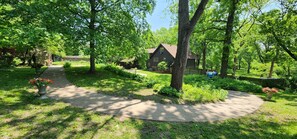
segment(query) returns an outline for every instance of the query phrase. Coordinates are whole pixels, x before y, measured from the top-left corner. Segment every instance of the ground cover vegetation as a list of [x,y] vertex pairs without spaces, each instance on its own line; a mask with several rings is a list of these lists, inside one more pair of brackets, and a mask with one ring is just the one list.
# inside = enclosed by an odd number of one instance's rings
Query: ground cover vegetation
[[[123,120],[117,117],[90,112],[77,108],[73,107],[68,104],[50,99],[44,100],[37,99],[34,88],[28,84],[29,79],[35,76],[34,69],[25,67],[6,70],[1,70],[0,79],[0,136],[6,138],[72,138],[150,138],[195,138],[199,137],[204,138],[286,138],[296,138],[297,133],[296,124],[297,119],[296,106],[297,94],[281,93],[275,94],[272,101],[268,101],[263,104],[258,111],[250,115],[235,119],[231,119],[219,122],[209,123],[208,122],[202,123],[159,122],[138,120],[134,119],[127,119]],[[83,68],[85,73],[89,68]]]
[[[155,4],[155,0],[111,0],[107,1],[93,0],[86,1],[76,0],[64,0],[38,1],[34,0],[20,1],[11,0],[0,2],[0,136],[6,138],[145,138],[297,138],[297,111],[296,107],[297,95],[297,49],[296,45],[297,11],[296,0],[264,0],[260,1],[236,0],[189,0],[169,1],[171,5],[168,12],[172,15],[173,27],[165,28],[152,32],[146,20],[147,15],[153,11]],[[261,93],[262,86],[246,81],[236,80],[240,76],[246,76],[256,78],[286,78],[286,85],[274,95],[271,100],[267,101],[254,113],[237,119],[233,119],[212,123],[190,123],[158,122],[129,119],[123,120],[117,117],[85,111],[62,102],[49,99],[39,100],[34,88],[27,83],[31,79],[40,75],[45,68],[41,66],[51,64],[51,54],[62,57],[66,55],[78,55],[90,57],[88,62],[79,61],[75,62],[55,62],[55,64],[64,66],[67,78],[76,86],[97,90],[98,93],[158,102],[168,104],[191,104],[223,101],[229,93],[225,90],[241,91],[255,94],[264,99],[266,94]],[[146,49],[155,47],[160,43],[177,44],[178,48],[175,60],[171,74],[150,72],[145,70],[148,55]],[[127,58],[135,58],[144,70],[136,70],[136,74],[129,72],[111,64]],[[191,50],[197,58],[197,67],[202,75],[194,74],[185,74],[187,60],[187,54]],[[220,77],[208,78],[204,75],[207,70],[218,70]],[[159,68],[164,71],[165,63]]]

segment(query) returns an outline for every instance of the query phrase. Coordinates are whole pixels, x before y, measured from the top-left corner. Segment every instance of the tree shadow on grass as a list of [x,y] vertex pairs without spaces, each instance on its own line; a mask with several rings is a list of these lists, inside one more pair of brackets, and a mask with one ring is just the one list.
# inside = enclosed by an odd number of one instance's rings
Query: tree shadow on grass
[[26,88],[29,86],[28,81],[33,78],[34,78],[35,74],[35,70],[30,68],[25,68],[25,67],[23,68],[14,68],[10,70],[5,71],[1,71],[0,78],[0,86],[1,90],[8,91],[14,89]]
[[[158,122],[137,120],[131,119],[130,121],[121,123],[113,116],[108,116],[85,111],[79,108],[72,107],[66,104],[55,101],[49,99],[45,100],[40,100],[33,94],[25,90],[16,90],[15,92],[11,92],[1,97],[3,99],[0,103],[0,108],[7,108],[9,111],[1,113],[11,120],[5,122],[1,122],[0,127],[6,126],[12,133],[16,132],[16,137],[19,138],[99,138],[105,136],[99,136],[102,134],[107,134],[112,137],[117,136],[122,137],[114,133],[116,129],[113,129],[117,126],[121,127],[123,130],[118,131],[127,134],[131,129],[136,130],[140,138],[287,138],[296,138],[296,135],[291,135],[287,134],[284,127],[291,125],[297,124],[296,121],[291,120],[284,123],[280,123],[261,117],[265,115],[269,115],[269,113],[258,113],[253,116],[244,117],[239,119],[232,119],[221,122],[209,123],[198,123]],[[17,98],[15,101],[11,102],[11,98]],[[128,128],[126,124],[130,125]]]
[[289,93],[278,93],[280,94],[276,94],[272,97],[278,99],[284,99],[288,101],[292,101],[297,102],[297,94]]
[[36,94],[31,93],[33,92],[29,92],[26,90],[20,90],[16,89],[14,90],[2,92],[2,90],[0,90],[1,94],[0,105],[0,115],[13,110],[20,109],[24,110],[28,108],[27,105],[34,105],[47,106],[52,104],[53,102],[49,100],[43,100],[37,99],[40,97]]
[[[97,69],[97,73],[92,75],[86,74],[89,68],[85,67],[72,67],[71,69],[67,69],[66,71],[67,79],[74,84],[79,87],[94,88],[96,89],[98,93],[102,93],[108,95],[121,97],[125,97],[129,99],[140,99],[145,101],[148,100],[154,101],[160,103],[173,103],[177,104],[181,102],[181,99],[178,98],[165,96],[158,94],[151,89],[149,89],[142,83],[118,75],[100,68]],[[169,79],[169,75],[159,75],[156,77],[161,80],[166,81]]]
[[[282,127],[289,125],[287,123],[281,124],[279,123],[256,118],[243,118],[241,119],[237,119],[227,120],[222,122],[208,123],[210,122],[198,123],[181,123],[173,122],[169,123],[167,122],[154,122],[152,121],[144,122],[140,130],[141,138],[200,138],[277,138],[281,139],[285,138],[288,139],[292,138],[292,139],[297,137],[297,135],[288,135]],[[289,124],[296,124],[296,122],[292,123],[293,121]]]
[[[0,129],[6,129],[2,132],[5,136],[10,134],[12,138],[60,138],[58,137],[67,138],[72,138],[75,136],[85,136],[88,138],[90,138],[96,134],[98,130],[102,128],[115,118],[113,116],[109,116],[97,114],[96,115],[98,119],[93,121],[94,113],[87,112],[79,108],[72,107],[67,104],[56,101],[49,99],[40,100],[37,96],[25,90],[17,90],[17,91],[2,95],[1,98],[4,99],[0,101]],[[6,130],[9,133],[5,133]]]

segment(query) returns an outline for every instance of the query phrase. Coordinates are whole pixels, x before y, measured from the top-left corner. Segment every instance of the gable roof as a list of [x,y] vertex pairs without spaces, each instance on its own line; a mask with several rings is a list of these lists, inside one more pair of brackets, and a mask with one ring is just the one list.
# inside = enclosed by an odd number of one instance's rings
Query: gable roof
[[147,49],[147,50],[149,54],[155,53],[153,52],[157,49],[155,48],[151,48]]
[[[177,46],[174,45],[164,44],[161,43],[159,46],[159,47],[162,46],[168,51],[173,58],[177,57],[176,56],[177,50]],[[190,59],[196,59],[196,58],[191,51],[190,51],[187,58]],[[159,48],[155,49],[156,50]]]

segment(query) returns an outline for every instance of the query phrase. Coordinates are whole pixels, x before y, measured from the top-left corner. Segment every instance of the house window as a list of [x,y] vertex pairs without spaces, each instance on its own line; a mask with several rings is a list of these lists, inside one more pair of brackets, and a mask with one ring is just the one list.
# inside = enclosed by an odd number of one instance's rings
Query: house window
[[153,61],[157,63],[158,61],[159,63],[159,61],[158,57],[154,57],[153,60]]
[[159,51],[160,54],[163,54],[164,52],[164,48],[162,46]]

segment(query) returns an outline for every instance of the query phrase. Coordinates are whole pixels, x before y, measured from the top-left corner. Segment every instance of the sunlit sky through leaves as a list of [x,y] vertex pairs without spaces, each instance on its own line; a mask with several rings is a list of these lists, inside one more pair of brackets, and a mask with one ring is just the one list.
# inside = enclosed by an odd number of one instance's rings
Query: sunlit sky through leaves
[[[171,27],[173,23],[172,22],[171,15],[169,11],[169,7],[172,1],[170,0],[156,0],[156,5],[154,10],[152,14],[153,15],[148,15],[147,20],[151,27],[151,30],[154,31],[155,31],[163,27],[167,28]],[[276,3],[277,3],[276,0],[272,0],[269,4],[264,7],[263,12],[265,12],[275,8],[279,8]]]

